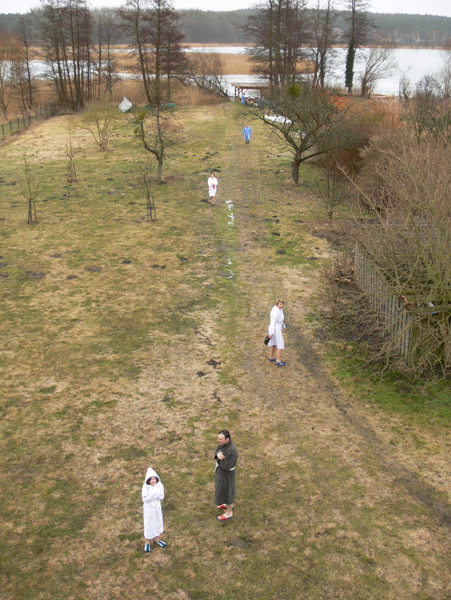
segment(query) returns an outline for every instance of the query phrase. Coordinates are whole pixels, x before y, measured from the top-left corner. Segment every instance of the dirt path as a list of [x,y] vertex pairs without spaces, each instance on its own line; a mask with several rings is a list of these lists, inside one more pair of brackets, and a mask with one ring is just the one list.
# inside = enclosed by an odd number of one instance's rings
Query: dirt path
[[[343,546],[339,551],[329,542],[328,559],[343,566],[342,550],[357,540],[370,563],[375,562],[377,575],[389,585],[384,598],[446,597],[446,582],[438,584],[436,577],[445,571],[446,541],[450,526],[450,510],[446,499],[431,482],[419,475],[410,457],[393,453],[388,443],[389,431],[340,389],[324,367],[305,324],[305,317],[312,299],[308,290],[318,286],[318,272],[280,265],[273,259],[273,249],[258,242],[263,219],[268,213],[284,227],[284,198],[268,196],[264,187],[255,190],[246,174],[258,171],[258,154],[254,147],[236,143],[228,172],[222,172],[227,199],[233,202],[234,221],[232,226],[236,228],[235,252],[239,274],[239,293],[244,311],[238,318],[239,353],[242,373],[239,379],[241,423],[246,422],[246,430],[263,442],[261,460],[267,462],[290,507],[290,499],[299,494],[299,505],[304,507],[298,522],[310,532],[303,531],[303,538],[319,539],[324,536],[341,538]],[[278,296],[285,297],[287,318],[285,368],[279,368],[267,361],[267,352],[262,343],[271,307]],[[267,527],[268,519],[291,539],[296,530],[295,520],[277,509],[268,507],[266,494],[254,493],[252,507]],[[244,464],[240,470],[241,486],[249,486],[253,480]],[[409,556],[413,545],[419,554],[418,563]],[[332,593],[333,585],[331,581],[330,597],[347,597],[341,592]],[[250,472],[255,466],[255,457],[247,457]],[[245,434],[236,432],[243,447]],[[375,588],[374,597],[380,597]]]

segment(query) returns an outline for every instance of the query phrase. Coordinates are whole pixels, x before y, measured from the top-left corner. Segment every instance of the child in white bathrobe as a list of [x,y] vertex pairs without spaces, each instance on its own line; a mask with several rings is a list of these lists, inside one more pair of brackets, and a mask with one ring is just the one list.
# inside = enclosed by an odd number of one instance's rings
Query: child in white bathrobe
[[144,483],[142,487],[143,514],[144,526],[144,537],[145,539],[144,552],[150,552],[152,538],[156,545],[162,548],[166,547],[166,543],[159,538],[163,530],[163,517],[162,513],[161,502],[164,498],[164,487],[157,474],[152,468],[148,468],[146,474]]

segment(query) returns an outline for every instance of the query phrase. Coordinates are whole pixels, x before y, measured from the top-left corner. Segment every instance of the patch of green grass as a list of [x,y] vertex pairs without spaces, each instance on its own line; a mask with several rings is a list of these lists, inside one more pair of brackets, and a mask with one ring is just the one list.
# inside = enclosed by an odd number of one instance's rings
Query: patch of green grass
[[360,400],[366,404],[373,404],[391,414],[398,414],[417,422],[426,424],[432,421],[438,424],[448,425],[451,420],[451,399],[449,393],[449,382],[445,380],[432,384],[423,378],[415,379],[401,372],[387,369],[381,376],[376,370],[372,372],[366,361],[367,356],[364,347],[359,344],[348,344],[349,351],[343,352],[341,347],[336,347],[337,353],[329,353],[329,358],[332,362],[336,376],[345,385],[351,389]]
[[53,394],[55,391],[57,386],[56,385],[52,385],[52,386],[45,387],[38,390],[38,393],[41,394],[47,395],[49,394]]

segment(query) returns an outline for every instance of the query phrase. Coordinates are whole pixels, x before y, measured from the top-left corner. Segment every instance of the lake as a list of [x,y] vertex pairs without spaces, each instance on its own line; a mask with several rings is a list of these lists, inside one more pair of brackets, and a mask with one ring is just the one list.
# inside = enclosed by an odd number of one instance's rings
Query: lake
[[[375,93],[385,95],[398,95],[401,77],[405,76],[409,79],[412,89],[425,75],[438,74],[443,67],[443,59],[444,51],[436,49],[394,49],[394,65],[392,70],[376,83]],[[328,83],[344,87],[344,76],[346,48],[336,48],[331,72]],[[239,46],[204,46],[188,48],[186,52],[205,52],[237,54],[245,53],[245,47]],[[238,74],[225,76],[224,80],[231,91],[231,83],[243,84],[260,81],[258,76],[242,75]],[[355,74],[354,83],[357,92],[359,75],[362,71],[364,62],[364,56],[370,49],[363,49],[357,52],[355,68]],[[48,70],[47,65],[42,61],[33,61],[33,74],[38,77],[43,77]]]
[[[431,49],[395,49],[393,55],[394,68],[378,82],[375,89],[375,94],[390,95],[398,95],[400,81],[403,76],[408,78],[413,88],[425,75],[436,74],[443,68],[443,50]],[[346,48],[337,48],[333,51],[335,55],[332,61],[333,67],[327,83],[344,87],[344,76],[346,52]],[[245,53],[246,48],[238,46],[223,46],[219,47],[192,47],[187,52],[211,52],[236,54]],[[364,64],[364,57],[369,53],[369,49],[365,48],[357,51],[356,57],[354,86],[358,89],[359,77],[363,70]],[[225,78],[228,83],[243,83],[257,82],[260,78],[251,76],[231,75]]]

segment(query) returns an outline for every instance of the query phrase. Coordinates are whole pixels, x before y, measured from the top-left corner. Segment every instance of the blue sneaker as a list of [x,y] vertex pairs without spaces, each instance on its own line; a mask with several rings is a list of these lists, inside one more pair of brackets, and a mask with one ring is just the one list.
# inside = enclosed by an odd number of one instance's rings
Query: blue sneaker
[[151,547],[150,544],[145,544],[144,547],[144,552],[149,552],[151,551]]
[[166,542],[163,541],[163,540],[159,540],[154,543],[161,548],[165,548],[167,546]]
[[272,362],[276,362],[276,359],[274,358],[269,358],[269,361]]
[[286,362],[278,361],[276,361],[276,365],[279,366],[285,366],[286,364]]

